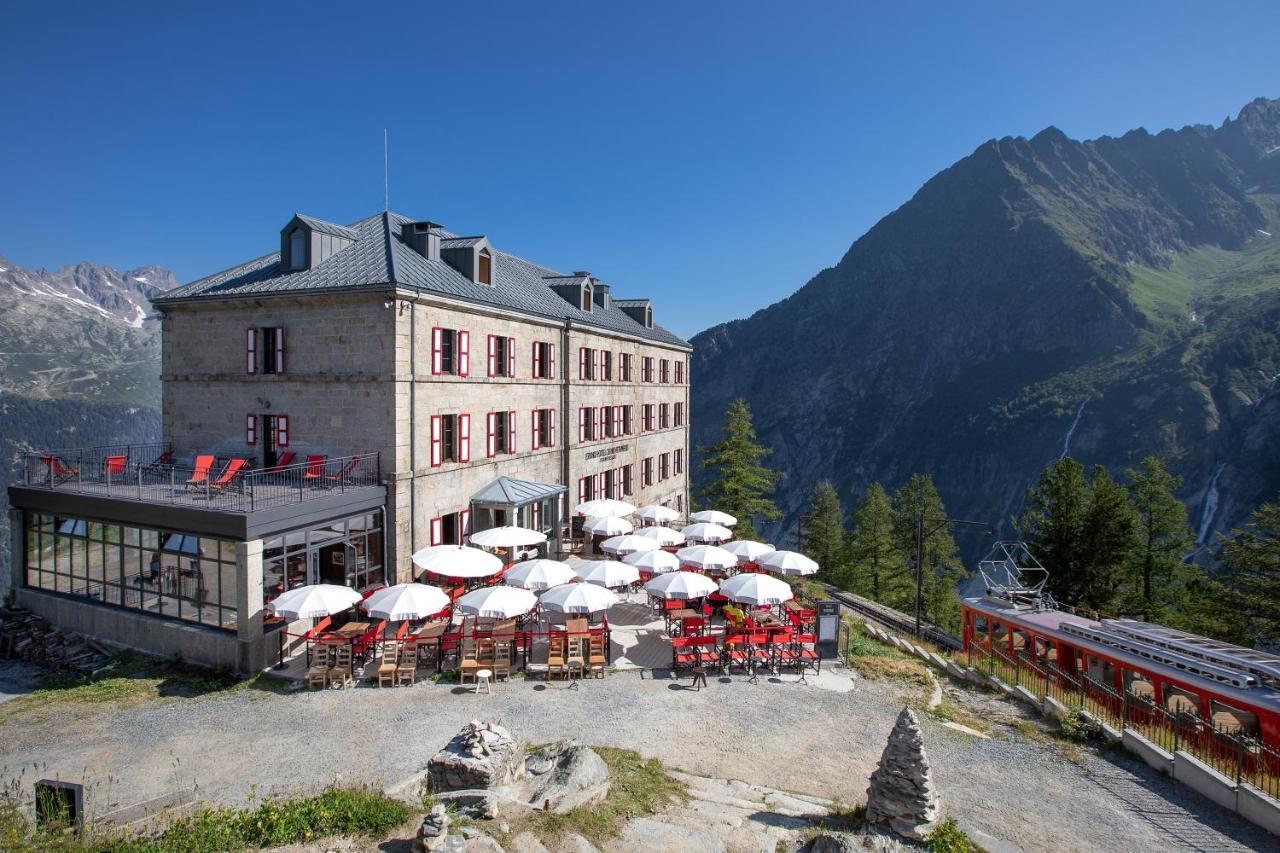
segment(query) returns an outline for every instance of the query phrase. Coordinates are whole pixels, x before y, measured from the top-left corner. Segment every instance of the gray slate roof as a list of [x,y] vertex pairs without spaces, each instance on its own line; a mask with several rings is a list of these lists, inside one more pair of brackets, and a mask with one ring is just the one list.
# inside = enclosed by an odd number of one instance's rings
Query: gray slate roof
[[353,240],[358,238],[358,234],[350,228],[302,214],[297,212],[294,216],[317,232]]
[[[392,212],[379,213],[346,227],[299,215],[314,228],[322,225],[326,232],[349,237],[353,242],[310,270],[282,270],[277,251],[169,291],[152,301],[157,305],[193,299],[246,297],[260,295],[381,288],[394,285],[557,320],[572,319],[576,323],[687,348],[688,342],[656,324],[650,330],[619,308],[617,299],[608,310],[597,305],[588,313],[566,301],[551,288],[550,283],[561,283],[573,277],[494,249],[492,286],[476,284],[443,261],[429,261],[400,239],[401,224],[416,221]],[[442,247],[452,247],[477,238],[461,238],[441,230]]]
[[503,475],[488,483],[471,497],[472,502],[521,506],[534,501],[556,496],[567,492],[566,486],[549,484],[517,479]]

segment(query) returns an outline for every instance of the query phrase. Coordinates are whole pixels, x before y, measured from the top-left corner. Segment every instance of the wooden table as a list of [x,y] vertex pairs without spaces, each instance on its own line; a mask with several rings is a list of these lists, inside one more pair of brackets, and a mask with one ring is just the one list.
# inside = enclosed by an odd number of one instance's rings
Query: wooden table
[[349,622],[344,625],[334,630],[332,633],[345,639],[352,640],[364,634],[373,627],[370,623],[360,622]]
[[440,652],[441,639],[449,628],[449,624],[445,622],[433,622],[425,625],[414,634],[410,634],[406,639],[422,646],[434,646],[435,652],[437,671],[442,671],[442,656]]
[[757,615],[752,615],[751,617],[757,626],[776,627],[782,627],[785,623],[778,617],[771,613]]
[[701,612],[688,608],[676,610],[668,612],[669,620],[680,622],[687,618],[696,618],[701,616]]
[[783,607],[789,612],[800,612],[806,608],[793,599],[785,601]]

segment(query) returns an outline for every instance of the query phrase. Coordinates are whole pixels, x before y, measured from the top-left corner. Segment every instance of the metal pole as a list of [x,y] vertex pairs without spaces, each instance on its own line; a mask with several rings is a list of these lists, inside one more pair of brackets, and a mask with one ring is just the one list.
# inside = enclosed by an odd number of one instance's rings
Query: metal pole
[[924,512],[922,507],[918,518],[916,544],[916,586],[915,609],[915,632],[918,637],[921,630],[922,591],[923,577],[922,563],[923,557],[924,523]]

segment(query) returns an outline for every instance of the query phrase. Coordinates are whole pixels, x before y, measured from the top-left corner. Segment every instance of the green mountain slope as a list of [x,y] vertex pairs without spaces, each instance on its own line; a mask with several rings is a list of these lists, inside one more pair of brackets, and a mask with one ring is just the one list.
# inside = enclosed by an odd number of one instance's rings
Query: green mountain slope
[[877,479],[892,487],[916,471],[932,473],[953,514],[1006,524],[1041,468],[1064,453],[1120,471],[1151,452],[1166,455],[1185,480],[1183,496],[1207,532],[1239,522],[1256,503],[1280,489],[1280,396],[1276,392],[1280,290],[1277,198],[1280,194],[1280,102],[1257,100],[1220,128],[1197,127],[1078,142],[1051,128],[1030,139],[995,139],[934,178],[855,243],[836,266],[822,271],[793,295],[749,318],[710,329],[695,337],[693,424],[696,443],[712,440],[727,402],[740,395],[752,402],[763,437],[777,449],[772,461],[787,474],[780,496],[790,527],[815,481],[831,479],[847,502]]

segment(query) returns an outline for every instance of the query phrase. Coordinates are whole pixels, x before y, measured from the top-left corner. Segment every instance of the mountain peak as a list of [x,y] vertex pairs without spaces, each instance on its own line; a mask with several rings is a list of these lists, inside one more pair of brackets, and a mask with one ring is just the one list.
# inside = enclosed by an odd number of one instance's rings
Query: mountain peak
[[176,278],[169,270],[152,264],[134,270],[123,271],[107,266],[86,261],[65,265],[53,273],[45,269],[28,270],[0,258],[0,293],[18,294],[25,300],[52,301],[65,309],[98,315],[136,327],[141,327],[152,314],[150,300],[158,294],[178,285]]

